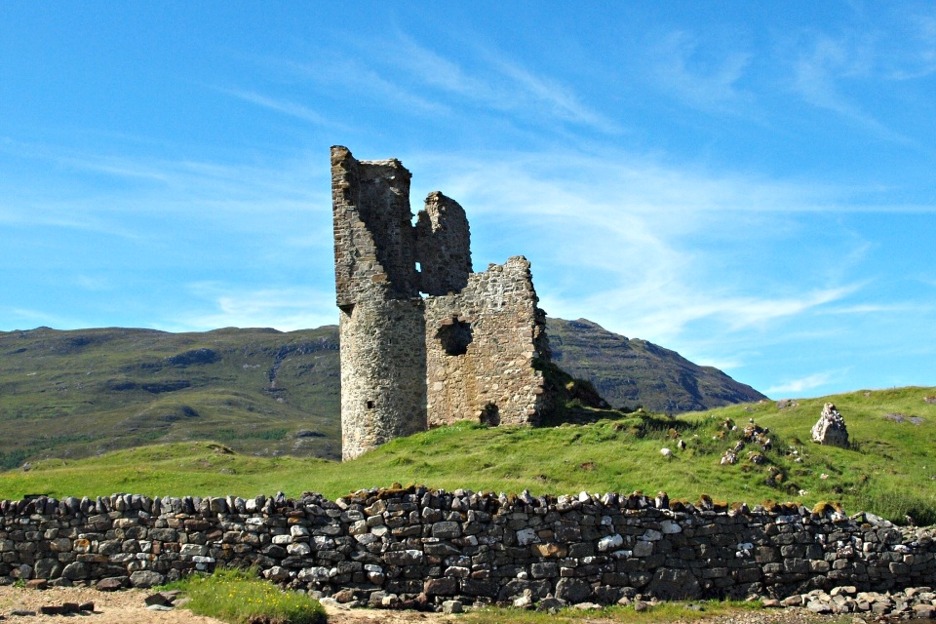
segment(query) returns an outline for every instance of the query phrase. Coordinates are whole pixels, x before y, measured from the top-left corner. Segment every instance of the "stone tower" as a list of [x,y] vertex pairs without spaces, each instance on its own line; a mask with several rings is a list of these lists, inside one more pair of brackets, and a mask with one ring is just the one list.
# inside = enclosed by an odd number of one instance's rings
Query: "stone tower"
[[472,273],[469,224],[460,204],[438,192],[430,193],[414,224],[409,202],[410,172],[397,160],[357,161],[346,147],[334,146],[331,155],[337,305],[340,309],[342,457],[349,460],[394,438],[409,435],[431,426],[472,418],[491,423],[534,424],[553,406],[537,363],[549,359],[544,313],[538,308],[528,260],[515,256],[503,265],[492,265],[484,273]]

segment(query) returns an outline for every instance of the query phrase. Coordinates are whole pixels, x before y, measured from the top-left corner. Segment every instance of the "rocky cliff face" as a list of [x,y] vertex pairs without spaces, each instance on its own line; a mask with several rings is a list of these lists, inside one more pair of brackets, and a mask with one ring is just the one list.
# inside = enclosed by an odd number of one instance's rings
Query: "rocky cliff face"
[[730,404],[759,401],[767,397],[749,386],[736,381],[718,369],[696,365],[675,352],[640,339],[630,339],[606,330],[597,324],[584,319],[573,321],[549,318],[546,324],[554,362],[573,376],[590,381],[602,396],[614,407],[633,409],[639,405],[650,411],[673,413],[703,410]]

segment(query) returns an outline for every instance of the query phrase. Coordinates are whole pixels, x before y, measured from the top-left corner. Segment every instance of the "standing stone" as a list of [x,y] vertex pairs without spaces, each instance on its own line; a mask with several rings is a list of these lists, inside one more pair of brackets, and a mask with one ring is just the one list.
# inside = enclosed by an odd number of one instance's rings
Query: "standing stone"
[[843,448],[848,448],[849,444],[848,434],[844,419],[838,411],[833,403],[826,403],[818,421],[812,428],[811,433],[813,441],[825,445],[835,446]]

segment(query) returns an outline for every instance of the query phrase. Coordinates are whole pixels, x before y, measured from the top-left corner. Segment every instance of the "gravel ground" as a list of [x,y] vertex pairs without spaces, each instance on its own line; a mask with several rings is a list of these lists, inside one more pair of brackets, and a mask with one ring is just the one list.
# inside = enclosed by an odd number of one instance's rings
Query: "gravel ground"
[[[220,620],[196,615],[183,608],[166,611],[152,611],[147,609],[144,600],[151,592],[140,590],[125,590],[114,592],[103,592],[90,588],[52,588],[41,590],[2,586],[0,590],[0,617],[5,619],[4,624],[49,624],[65,622],[72,624],[205,624],[221,624]],[[362,609],[348,610],[327,607],[329,624],[401,624],[415,622],[430,624],[442,624],[454,618],[442,614]],[[94,602],[94,612],[88,615],[48,616],[39,614],[42,606],[60,606],[64,603],[82,603]],[[14,615],[13,611],[27,611],[37,613],[31,616]]]
[[148,594],[144,591],[132,590],[113,592],[103,592],[89,588],[51,588],[43,591],[6,586],[0,588],[0,612],[9,624],[46,624],[67,618],[60,616],[46,616],[42,615],[26,616],[13,615],[13,611],[30,611],[38,613],[42,606],[60,606],[64,603],[95,603],[94,613],[86,616],[68,616],[67,620],[76,622],[87,620],[88,624],[174,624],[184,622],[190,624],[219,624],[219,620],[197,616],[184,609],[163,612],[149,611],[143,601]]
[[[169,611],[151,611],[146,608],[144,601],[149,592],[138,590],[126,590],[115,592],[103,592],[89,588],[52,588],[42,591],[8,586],[0,587],[0,618],[5,618],[4,624],[50,624],[64,620],[77,624],[85,621],[89,624],[219,624],[219,620],[195,615],[185,609],[176,609]],[[348,610],[327,607],[329,624],[451,624],[458,621],[458,617],[432,613],[361,609]],[[777,609],[751,612],[747,611],[729,616],[721,616],[705,619],[706,624],[831,624],[835,622],[852,622],[851,616],[828,617],[816,615],[801,609]],[[64,603],[81,603],[93,602],[95,606],[93,614],[66,617],[38,615],[42,606],[60,606]],[[580,621],[584,624],[609,624],[610,620],[586,616]],[[31,611],[38,614],[33,616],[13,615],[13,611]]]

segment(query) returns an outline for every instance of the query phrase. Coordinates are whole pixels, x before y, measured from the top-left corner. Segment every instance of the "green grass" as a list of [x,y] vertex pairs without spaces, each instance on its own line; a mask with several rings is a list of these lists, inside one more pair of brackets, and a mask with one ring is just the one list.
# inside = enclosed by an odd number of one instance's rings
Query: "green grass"
[[318,601],[294,591],[285,591],[272,583],[261,580],[249,571],[227,569],[220,570],[209,576],[192,575],[172,584],[171,588],[180,590],[191,600],[184,605],[195,614],[215,618],[231,624],[326,624],[325,610]]
[[[923,398],[936,395],[936,388],[903,388],[797,401],[798,405],[780,410],[775,402],[741,405],[671,418],[639,412],[589,424],[538,428],[512,427],[487,428],[467,422],[396,440],[353,461],[344,463],[295,457],[258,457],[236,453],[221,445],[201,442],[143,447],[81,460],[52,460],[36,462],[28,473],[19,470],[0,473],[0,498],[18,498],[28,493],[45,493],[56,496],[95,496],[127,491],[147,495],[254,496],[282,491],[293,497],[312,490],[333,498],[358,489],[417,483],[436,488],[517,493],[528,488],[534,495],[642,491],[650,496],[665,490],[671,498],[695,502],[704,494],[723,502],[798,502],[811,508],[823,501],[840,502],[848,514],[865,510],[902,523],[909,514],[918,524],[936,524],[936,407]],[[810,442],[810,431],[827,399],[834,401],[845,418],[853,444],[851,449],[828,448]],[[768,430],[773,447],[765,452],[748,443],[736,465],[719,465],[720,456],[741,437],[741,430],[751,419]],[[747,458],[755,450],[762,453],[766,463],[755,464]],[[685,451],[677,451],[674,430],[688,443]],[[664,445],[674,451],[669,461],[659,453]],[[731,418],[739,430],[726,431],[723,422]],[[900,423],[888,414],[906,416]]]
[[486,608],[473,611],[459,617],[459,622],[466,624],[502,624],[506,622],[513,624],[575,624],[583,622],[593,623],[597,622],[650,624],[668,622],[687,622],[704,620],[708,618],[729,616],[762,609],[760,601],[743,602],[706,600],[689,602],[679,601],[669,601],[650,606],[646,610],[636,611],[633,606],[622,607],[618,606],[586,611],[572,608],[566,608],[554,613],[508,608]]
[[44,493],[61,498],[65,496],[101,496],[119,492],[136,493],[151,496],[222,496],[230,494],[248,497],[282,491],[295,495],[314,487],[311,478],[320,468],[331,470],[340,464],[323,460],[285,456],[273,458],[239,454],[222,444],[204,441],[154,445],[112,452],[91,458],[75,460],[45,460],[35,463],[30,471],[17,470],[0,473],[0,498],[17,498],[29,493]]

